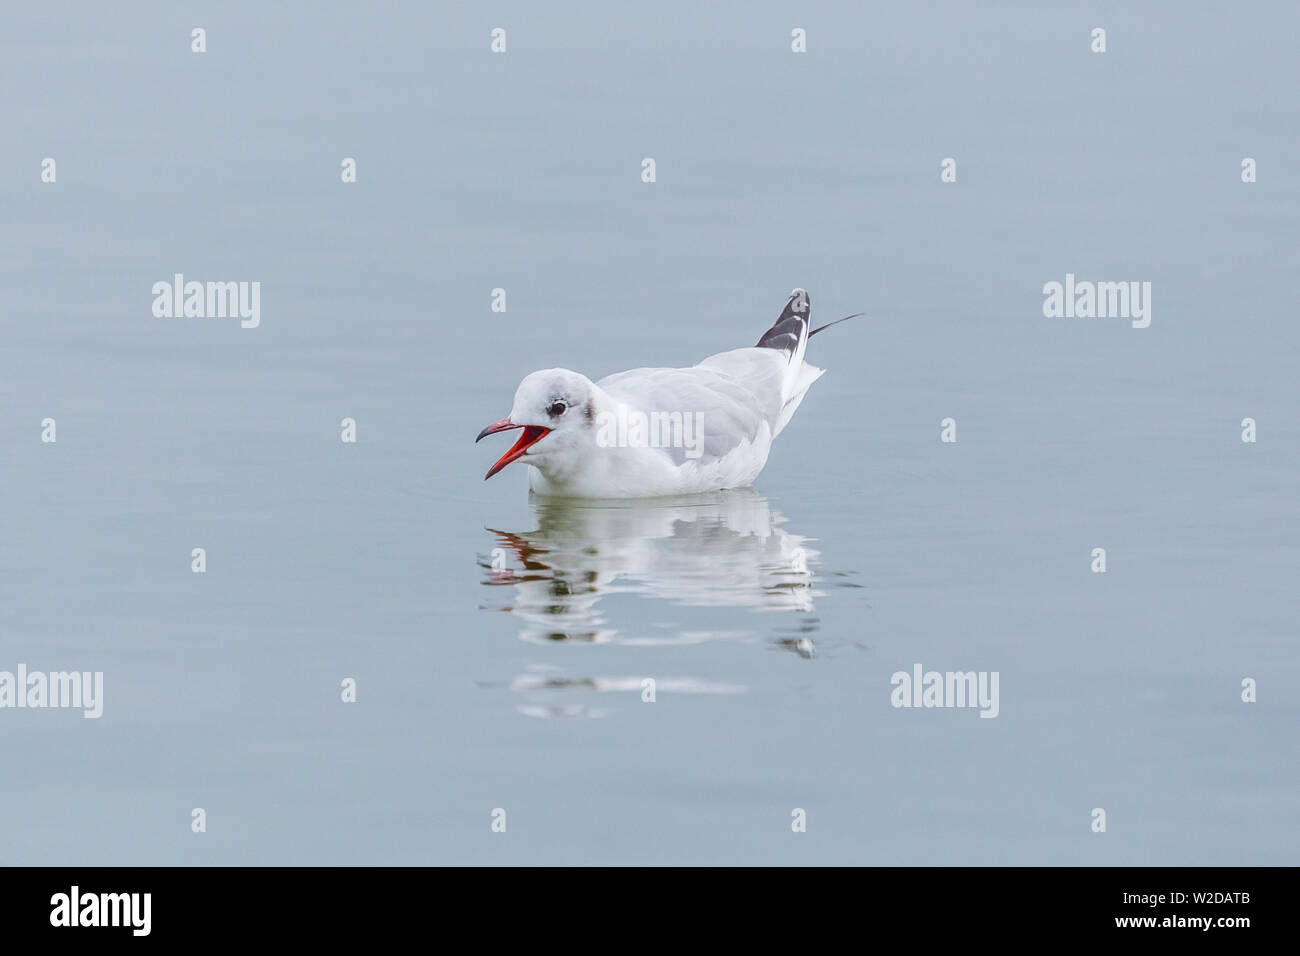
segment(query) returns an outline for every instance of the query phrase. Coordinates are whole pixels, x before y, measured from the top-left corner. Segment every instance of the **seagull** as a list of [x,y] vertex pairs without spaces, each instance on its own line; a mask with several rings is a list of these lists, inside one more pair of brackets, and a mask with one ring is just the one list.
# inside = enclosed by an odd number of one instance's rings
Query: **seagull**
[[696,494],[750,486],[765,466],[775,437],[786,427],[810,387],[825,371],[804,362],[809,337],[851,317],[810,329],[810,297],[803,288],[794,289],[776,321],[753,346],[714,354],[688,368],[636,368],[596,380],[562,367],[529,373],[518,386],[509,416],[482,429],[476,440],[507,430],[523,429],[516,443],[486,472],[485,481],[517,460],[528,463],[531,492],[541,495],[586,498],[640,498]]

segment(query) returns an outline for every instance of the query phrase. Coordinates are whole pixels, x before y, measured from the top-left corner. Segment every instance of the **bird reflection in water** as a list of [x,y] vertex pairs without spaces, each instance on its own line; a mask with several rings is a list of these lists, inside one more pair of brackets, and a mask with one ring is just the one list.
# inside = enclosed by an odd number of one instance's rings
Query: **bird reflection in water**
[[[707,626],[649,634],[628,633],[614,618],[622,605],[604,599],[626,594],[679,606],[790,613],[799,617],[774,644],[808,658],[815,656],[815,575],[818,553],[807,545],[808,539],[781,528],[784,520],[753,488],[686,497],[631,501],[583,501],[535,496],[530,500],[537,528],[523,533],[488,529],[496,538],[490,554],[480,556],[487,586],[512,589],[505,603],[487,609],[509,611],[523,622],[520,638],[533,643],[582,642],[648,646],[753,639],[757,629],[734,617],[725,629]],[[640,690],[640,677],[567,677],[527,674],[508,685],[518,691],[580,687],[592,690]],[[745,688],[678,677],[661,689],[682,693],[733,693]],[[583,716],[566,706],[550,716]]]

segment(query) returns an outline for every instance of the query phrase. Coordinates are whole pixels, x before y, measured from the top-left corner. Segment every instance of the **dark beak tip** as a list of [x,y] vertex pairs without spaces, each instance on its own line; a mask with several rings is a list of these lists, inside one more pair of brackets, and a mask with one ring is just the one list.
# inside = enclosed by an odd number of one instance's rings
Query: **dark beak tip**
[[475,444],[485,436],[520,427],[512,424],[508,418],[488,425],[478,435],[475,440]]

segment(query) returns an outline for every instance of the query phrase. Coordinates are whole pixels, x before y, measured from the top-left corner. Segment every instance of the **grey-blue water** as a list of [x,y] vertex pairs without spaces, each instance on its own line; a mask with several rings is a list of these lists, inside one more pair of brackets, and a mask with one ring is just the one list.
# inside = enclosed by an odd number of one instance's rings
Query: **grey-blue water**
[[[437,863],[1295,864],[1297,855],[1300,516],[1296,306],[1300,133],[1293,5],[802,5],[378,4],[56,4],[10,5],[3,11],[0,277],[0,671],[103,671],[102,718],[71,709],[0,709],[0,861],[56,864]],[[522,465],[481,480],[507,440],[473,442],[531,370],[560,364],[596,377],[639,364],[681,365],[758,339],[796,284],[811,291],[815,321],[868,313],[813,340],[808,358],[825,369],[753,489],[682,501],[584,507],[529,501]],[[1081,280],[1152,282],[1150,322],[1044,317],[1042,288],[1070,273]],[[261,282],[260,326],[225,318],[155,318],[152,284],[186,279]],[[923,669],[999,673],[999,710],[893,707],[891,674]],[[191,28],[206,29],[207,53],[191,53]],[[1107,52],[1090,51],[1092,28],[1107,29]],[[807,53],[791,52],[792,29],[807,30]]]

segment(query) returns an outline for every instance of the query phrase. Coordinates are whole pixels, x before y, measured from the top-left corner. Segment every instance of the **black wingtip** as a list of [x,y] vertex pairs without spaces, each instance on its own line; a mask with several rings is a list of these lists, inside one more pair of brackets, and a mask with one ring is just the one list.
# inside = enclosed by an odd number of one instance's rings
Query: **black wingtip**
[[777,322],[778,324],[783,320],[796,316],[806,319],[810,317],[811,302],[809,294],[802,288],[794,288]]
[[803,288],[794,288],[779,317],[773,325],[759,340],[756,347],[780,350],[792,355],[798,347],[802,335],[809,323],[811,303],[809,294]]

